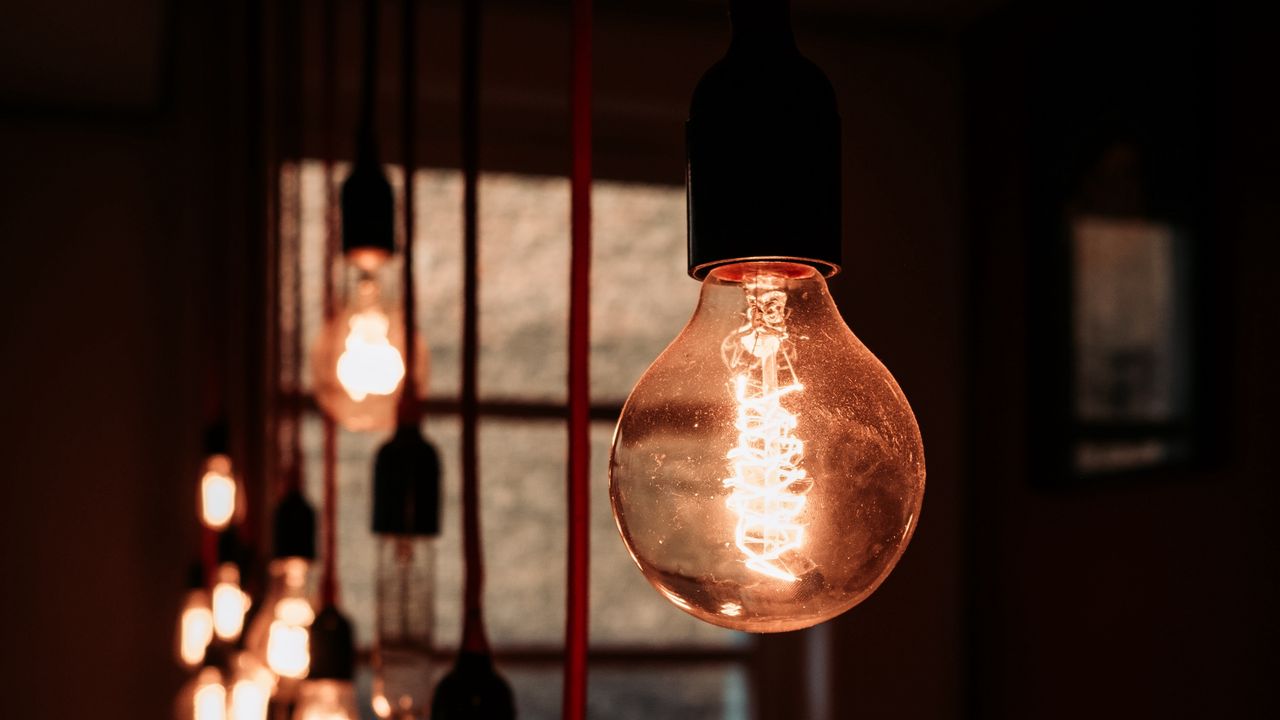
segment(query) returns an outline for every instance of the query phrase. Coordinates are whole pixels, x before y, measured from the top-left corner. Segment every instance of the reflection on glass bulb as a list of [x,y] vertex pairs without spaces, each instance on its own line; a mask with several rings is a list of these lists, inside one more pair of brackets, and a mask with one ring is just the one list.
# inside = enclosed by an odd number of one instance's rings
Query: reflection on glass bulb
[[676,606],[710,623],[747,631],[776,632],[809,627],[848,610],[871,593],[891,570],[911,536],[925,487],[923,450],[914,415],[892,376],[844,325],[819,273],[805,265],[751,261],[717,268],[705,280],[697,310],[687,326],[638,382],[624,408],[615,434],[610,463],[610,493],[616,520],[625,543],[647,579]]
[[355,694],[352,682],[328,679],[327,680],[309,680],[303,684],[294,714],[293,720],[356,720],[360,717],[355,705]]
[[220,530],[226,528],[233,518],[236,510],[237,491],[236,482],[232,473],[232,466],[229,456],[217,454],[209,457],[206,461],[200,485],[200,513],[202,522],[211,529]]
[[188,592],[179,620],[178,643],[178,655],[180,662],[188,667],[194,667],[203,662],[206,650],[213,637],[213,617],[208,593],[202,589],[194,589]]
[[241,590],[239,569],[233,563],[224,563],[218,567],[217,578],[212,595],[212,606],[213,628],[218,638],[227,641],[235,641],[240,635],[243,629],[245,615],[250,605],[249,596]]

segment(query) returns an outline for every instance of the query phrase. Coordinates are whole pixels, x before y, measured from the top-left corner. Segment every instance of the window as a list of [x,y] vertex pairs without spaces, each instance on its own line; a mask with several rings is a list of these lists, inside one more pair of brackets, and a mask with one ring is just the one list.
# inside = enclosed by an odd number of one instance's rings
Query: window
[[[565,420],[569,251],[569,184],[565,178],[492,174],[480,182],[480,444],[483,527],[487,565],[486,610],[488,628],[504,673],[514,686],[522,718],[559,718],[560,689],[558,655],[563,636],[566,533],[564,499],[567,428]],[[634,381],[685,324],[695,305],[699,287],[685,275],[684,191],[678,187],[596,182],[594,198],[595,236],[592,317],[593,468],[591,624],[593,659],[590,703],[593,717],[618,719],[668,717],[734,720],[750,718],[747,661],[753,644],[748,636],[709,626],[675,609],[646,583],[618,538],[608,503],[606,467],[614,420]],[[429,411],[423,428],[442,453],[445,494],[443,531],[438,550],[436,609],[437,643],[452,648],[460,637],[462,566],[459,496],[461,285],[461,175],[455,171],[421,170],[416,174],[418,314],[430,350]],[[338,556],[341,601],[355,622],[359,647],[367,649],[372,640],[374,544],[369,528],[371,456],[384,437],[338,431]],[[300,282],[302,368],[321,325],[325,194],[323,165],[309,161],[282,168],[282,236],[286,239],[280,272]],[[297,379],[306,413],[302,428],[307,493],[319,505],[322,435],[320,415],[309,400],[310,381],[305,370]],[[288,346],[295,330],[293,284],[281,279],[281,345]],[[285,352],[282,385],[290,388],[299,359]],[[389,178],[399,188],[403,173],[390,167]],[[332,177],[340,183],[346,168],[337,168]]]

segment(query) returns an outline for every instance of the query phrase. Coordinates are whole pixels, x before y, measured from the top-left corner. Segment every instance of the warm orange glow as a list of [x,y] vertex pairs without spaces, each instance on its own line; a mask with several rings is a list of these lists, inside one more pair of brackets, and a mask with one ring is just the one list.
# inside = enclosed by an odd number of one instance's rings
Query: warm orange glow
[[805,496],[813,484],[802,467],[803,442],[794,435],[798,419],[782,405],[786,396],[803,392],[803,387],[797,380],[791,363],[794,347],[786,328],[787,295],[770,275],[743,284],[747,307],[745,323],[726,338],[721,348],[727,366],[733,372],[733,393],[737,406],[735,426],[738,432],[737,444],[727,452],[732,475],[723,482],[732,491],[726,504],[738,516],[734,543],[744,554],[747,568],[790,583],[809,570],[812,564],[796,553],[803,543],[804,525],[797,521],[805,506]]
[[206,461],[205,470],[200,483],[200,509],[202,522],[211,529],[220,530],[228,526],[235,514],[237,497],[236,483],[232,471],[230,459],[224,455],[213,455]]
[[358,720],[359,714],[355,707],[355,694],[351,683],[334,680],[312,680],[304,683],[300,693],[300,697],[294,715],[294,720]]
[[217,581],[212,592],[212,606],[213,628],[218,638],[228,641],[235,641],[243,630],[245,614],[250,606],[249,596],[240,588],[240,573],[236,566],[228,563],[219,567]]
[[266,659],[271,670],[282,677],[301,678],[306,676],[310,664],[309,641],[309,629],[304,625],[296,625],[281,619],[276,619],[271,623],[267,642]]
[[213,637],[213,617],[208,594],[202,590],[194,590],[189,593],[180,617],[179,638],[179,658],[187,667],[195,667],[203,661],[206,650]]
[[379,309],[373,308],[352,315],[349,321],[350,331],[345,340],[345,350],[337,361],[337,377],[342,386],[353,401],[360,402],[370,395],[391,395],[396,391],[405,374],[405,366],[400,351],[389,341],[390,323],[388,316]]
[[227,693],[221,681],[221,674],[215,668],[207,668],[201,672],[194,694],[193,704],[194,720],[227,720]]
[[746,262],[712,270],[704,282],[698,307],[684,330],[642,376],[625,404],[614,438],[610,463],[610,496],[619,530],[633,558],[651,584],[677,607],[709,623],[752,632],[779,632],[810,627],[846,611],[870,595],[893,568],[911,536],[924,492],[924,460],[919,431],[910,407],[892,376],[847,328],[816,269],[794,263]]

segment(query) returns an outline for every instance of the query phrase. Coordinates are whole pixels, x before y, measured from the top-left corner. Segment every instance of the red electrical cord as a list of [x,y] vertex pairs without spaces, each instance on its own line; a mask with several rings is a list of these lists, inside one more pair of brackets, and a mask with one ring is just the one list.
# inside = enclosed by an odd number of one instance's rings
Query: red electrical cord
[[463,8],[461,104],[461,136],[464,189],[463,197],[464,243],[462,384],[461,393],[462,429],[462,489],[465,577],[464,597],[465,609],[462,649],[467,652],[488,654],[489,647],[483,619],[482,602],[484,574],[479,522],[478,470],[478,409],[477,386],[478,342],[478,165],[479,127],[478,70],[480,47],[480,0],[465,0]]
[[[323,292],[325,322],[330,321],[337,313],[333,268],[338,242],[337,217],[337,197],[334,184],[333,114],[334,106],[335,85],[336,0],[326,0],[323,9],[322,101],[324,109],[322,113],[324,146],[323,169],[325,193],[325,239]],[[323,453],[323,511],[322,550],[324,559],[321,586],[322,606],[336,605],[337,593],[336,564],[336,474],[337,436],[335,422],[326,415],[323,421],[324,442]]]
[[592,0],[574,0],[572,24],[573,40],[571,90],[572,143],[571,224],[572,247],[569,346],[569,374],[568,573],[566,639],[566,663],[563,692],[563,717],[567,720],[584,720],[586,715],[589,601],[589,494],[590,462],[589,413],[590,408],[589,377],[591,221],[591,98]]

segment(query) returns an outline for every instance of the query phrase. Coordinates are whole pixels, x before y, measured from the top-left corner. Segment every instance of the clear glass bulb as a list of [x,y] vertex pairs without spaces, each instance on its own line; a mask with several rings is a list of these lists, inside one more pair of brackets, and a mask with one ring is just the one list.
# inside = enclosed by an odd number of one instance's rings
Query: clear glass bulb
[[380,717],[404,719],[428,717],[434,684],[432,657],[433,625],[434,537],[423,535],[378,535],[376,638],[373,657],[374,672],[373,708]]
[[187,592],[179,619],[178,629],[177,656],[181,664],[190,668],[194,668],[203,662],[207,648],[213,637],[213,617],[209,593],[203,589],[192,589]]
[[358,720],[360,715],[356,705],[355,691],[352,683],[348,681],[326,679],[324,680],[309,680],[303,683],[299,694],[299,698],[294,711],[293,720]]
[[218,567],[215,585],[213,589],[211,602],[214,632],[219,639],[230,642],[237,640],[243,630],[245,614],[250,606],[249,596],[241,589],[239,568],[233,563],[223,563]]
[[200,483],[200,505],[199,510],[202,523],[213,530],[221,530],[227,527],[235,516],[238,490],[230,458],[224,454],[213,454],[206,459]]
[[640,379],[624,406],[615,434],[610,461],[610,496],[618,528],[633,558],[651,584],[677,607],[709,623],[744,631],[778,632],[810,627],[846,611],[870,595],[893,568],[909,540],[918,516],[925,484],[923,447],[915,418],[896,381],[845,325],[820,274],[806,265],[773,262],[745,262],[713,269],[704,282],[698,306],[688,325]]
[[262,606],[263,610],[256,615],[246,634],[246,647],[265,661],[272,672],[283,678],[299,679],[306,676],[310,663],[309,628],[315,617],[315,612],[307,598],[307,585],[310,563],[303,557],[287,557],[274,559],[268,566],[269,587]]
[[[391,428],[394,424],[396,404],[403,389],[406,370],[404,321],[401,312],[383,298],[383,287],[390,284],[384,277],[391,274],[388,265],[379,260],[377,255],[361,255],[347,267],[349,282],[347,307],[326,324],[317,340],[312,353],[312,366],[316,398],[322,409],[348,430],[361,431]],[[425,387],[426,365],[425,346],[420,341],[416,371],[420,387]]]

